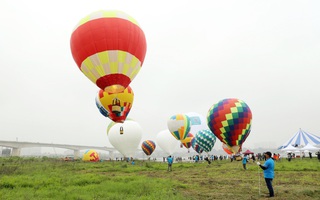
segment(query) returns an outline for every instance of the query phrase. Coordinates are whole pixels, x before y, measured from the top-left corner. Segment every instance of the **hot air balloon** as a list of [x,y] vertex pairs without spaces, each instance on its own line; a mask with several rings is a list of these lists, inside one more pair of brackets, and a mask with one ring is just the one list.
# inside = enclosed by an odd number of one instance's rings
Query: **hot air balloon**
[[227,145],[223,143],[222,144],[222,148],[226,153],[230,155],[233,154],[232,149],[229,149],[231,148]]
[[142,143],[141,147],[144,152],[147,156],[150,156],[152,154],[156,147],[156,144],[151,140],[146,140]]
[[213,148],[216,141],[216,138],[214,134],[208,129],[206,129],[198,132],[195,137],[196,142],[205,152],[209,153],[212,149]]
[[101,114],[106,117],[109,117],[109,113],[108,112],[102,105],[99,99],[99,91],[98,94],[95,99],[95,102],[98,109]]
[[203,151],[203,150],[199,145],[196,140],[195,137],[191,140],[192,149],[193,148],[197,153],[201,154]]
[[134,94],[133,91],[129,85],[123,92],[115,93],[109,93],[102,90],[100,90],[98,94],[98,98],[101,104],[107,111],[110,119],[115,122],[122,123],[124,122],[131,109],[134,98]]
[[101,89],[112,93],[121,92],[128,86],[138,73],[143,64],[146,52],[146,39],[143,31],[140,27],[135,19],[123,12],[113,10],[109,11],[101,10],[92,13],[81,20],[76,26],[71,36],[70,42],[70,46],[73,58],[79,68],[85,75],[89,79]]
[[156,140],[157,145],[165,152],[169,155],[171,155],[176,151],[179,146],[179,141],[175,139],[172,135],[169,130],[162,130],[164,131],[160,131],[157,135]]
[[[135,153],[138,149],[142,136],[142,129],[140,125],[136,122],[132,120],[127,120],[123,123],[116,123],[110,122],[114,125],[110,127],[110,128],[108,132],[108,137],[109,141],[113,147],[119,151],[124,157],[133,157]],[[121,132],[122,129],[122,134]]]
[[85,151],[85,152],[82,159],[83,161],[98,162],[100,159],[98,153],[94,150],[89,150]]
[[208,129],[207,122],[206,118],[203,116],[197,113],[193,112],[189,112],[184,115],[187,115],[189,117],[190,121],[190,129],[189,133],[193,134],[195,136],[198,132],[199,131]]
[[186,147],[188,149],[192,146],[191,143],[192,138],[193,140],[194,135],[192,133],[188,133],[187,137],[183,140],[181,140],[182,145]]
[[213,105],[209,110],[207,116],[207,120],[208,126],[211,130],[221,142],[227,145],[231,148],[234,153],[238,152],[241,146],[246,139],[250,133],[251,129],[252,115],[251,111],[247,104],[243,101],[238,99],[231,98],[227,99],[224,99]]
[[174,137],[178,140],[182,140],[186,138],[190,130],[190,121],[188,116],[183,114],[176,114],[178,115],[174,115],[167,121],[167,125],[169,130]]

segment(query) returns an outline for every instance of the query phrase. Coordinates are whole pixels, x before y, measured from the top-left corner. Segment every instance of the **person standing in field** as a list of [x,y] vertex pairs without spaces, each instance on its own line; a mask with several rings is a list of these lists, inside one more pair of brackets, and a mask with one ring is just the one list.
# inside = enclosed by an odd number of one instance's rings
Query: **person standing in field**
[[242,160],[242,162],[244,170],[248,169],[246,167],[246,166],[248,159],[246,154]]
[[252,159],[254,163],[256,160],[254,153],[253,155],[252,153]]
[[292,154],[290,153],[288,153],[288,161],[290,162],[292,158]]
[[211,162],[209,158],[210,157],[206,157],[203,159],[207,161],[210,166]]
[[319,161],[320,161],[320,151],[319,151],[314,154],[316,154]]
[[197,154],[195,157],[195,163],[198,163],[199,159],[199,156]]
[[172,171],[172,168],[173,158],[171,155],[167,157],[168,169],[167,171]]
[[265,159],[266,157],[266,161],[263,166],[262,164],[261,166],[260,162],[257,162],[257,165],[261,167],[264,171],[264,176],[267,187],[269,191],[269,197],[274,197],[274,192],[272,184],[272,182],[274,178],[274,168],[275,166],[273,158],[270,156],[272,156],[271,152],[268,151],[264,153]]

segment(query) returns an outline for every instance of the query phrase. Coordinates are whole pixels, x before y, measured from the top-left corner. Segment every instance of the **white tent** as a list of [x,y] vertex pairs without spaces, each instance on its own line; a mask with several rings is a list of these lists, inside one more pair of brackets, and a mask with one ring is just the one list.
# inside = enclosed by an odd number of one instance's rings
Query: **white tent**
[[293,145],[288,145],[288,146],[282,149],[281,150],[281,151],[292,152],[298,151],[301,149],[291,146]]
[[301,129],[299,129],[299,131],[292,137],[286,142],[281,146],[277,149],[281,149],[280,150],[287,147],[288,145],[292,145],[295,147],[303,147],[310,143],[311,145],[316,146],[320,145],[320,137],[306,132]]
[[320,148],[314,147],[316,146],[311,145],[311,143],[308,143],[307,145],[300,149],[300,150],[304,151],[308,150],[307,151],[315,152],[319,150],[320,150]]

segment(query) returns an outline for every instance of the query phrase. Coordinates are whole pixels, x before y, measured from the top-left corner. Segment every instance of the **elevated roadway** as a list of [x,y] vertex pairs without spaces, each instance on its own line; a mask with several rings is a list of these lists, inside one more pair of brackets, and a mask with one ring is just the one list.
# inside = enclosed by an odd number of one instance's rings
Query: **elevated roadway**
[[77,145],[63,144],[43,143],[28,142],[10,141],[1,141],[0,139],[0,146],[5,147],[12,148],[11,156],[20,156],[20,152],[22,148],[39,147],[51,147],[60,148],[69,149],[74,151],[74,158],[79,158],[80,154],[80,150],[84,150],[89,149],[99,150],[108,151],[111,158],[113,159],[113,152],[117,150],[116,149],[112,147],[105,147],[107,146],[102,147],[96,146],[87,146]]

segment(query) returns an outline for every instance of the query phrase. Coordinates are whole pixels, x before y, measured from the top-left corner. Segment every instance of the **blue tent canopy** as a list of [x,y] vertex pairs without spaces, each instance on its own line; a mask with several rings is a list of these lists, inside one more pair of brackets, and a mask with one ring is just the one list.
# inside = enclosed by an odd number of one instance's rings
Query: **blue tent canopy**
[[320,137],[313,134],[309,133],[306,132],[301,129],[299,129],[299,131],[285,143],[277,149],[282,149],[288,147],[286,146],[291,145],[294,147],[303,147],[310,143],[311,145],[315,146],[319,146],[320,144]]

